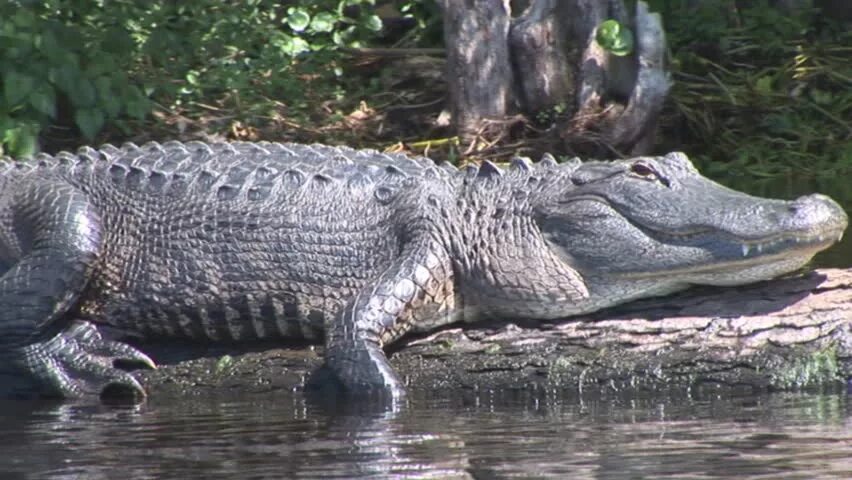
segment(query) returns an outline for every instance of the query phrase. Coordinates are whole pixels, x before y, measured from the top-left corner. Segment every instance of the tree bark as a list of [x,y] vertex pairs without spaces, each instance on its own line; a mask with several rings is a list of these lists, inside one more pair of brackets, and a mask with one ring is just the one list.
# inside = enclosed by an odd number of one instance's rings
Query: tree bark
[[444,30],[447,59],[449,95],[455,127],[461,137],[469,141],[481,131],[484,122],[490,118],[501,118],[506,115],[511,97],[512,74],[506,37],[509,29],[511,11],[508,0],[442,0]]
[[[661,388],[687,390],[727,387],[758,389],[788,389],[845,384],[852,379],[852,270],[829,269],[740,288],[701,288],[670,297],[646,300],[592,315],[551,322],[488,322],[445,330],[420,338],[410,338],[392,348],[391,363],[412,390],[442,388],[480,389],[531,388],[640,390]],[[321,348],[302,345],[257,346],[255,350],[238,352],[224,346],[210,347],[160,344],[141,347],[161,364],[158,370],[137,372],[149,393],[209,394],[219,392],[255,392],[301,389],[307,376],[322,364]]]
[[[447,55],[447,76],[454,124],[468,152],[497,143],[508,136],[507,131],[515,122],[503,121],[520,111],[531,124],[545,125],[543,136],[548,149],[556,152],[597,156],[623,156],[647,153],[653,144],[656,120],[670,87],[664,60],[666,45],[660,16],[650,13],[645,2],[638,2],[634,13],[628,14],[621,0],[532,0],[522,14],[512,19],[509,1],[487,0],[443,0],[442,4]],[[598,26],[606,19],[613,19],[634,31],[635,47],[633,54],[619,57],[603,49],[595,40]]]

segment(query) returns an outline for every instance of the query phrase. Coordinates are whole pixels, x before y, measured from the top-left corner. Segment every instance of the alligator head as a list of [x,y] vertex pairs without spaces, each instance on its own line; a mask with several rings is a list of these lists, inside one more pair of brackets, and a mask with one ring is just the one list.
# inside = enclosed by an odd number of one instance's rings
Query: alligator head
[[776,277],[802,267],[818,252],[827,248],[840,239],[848,223],[848,217],[837,203],[824,195],[814,194],[791,201],[759,198],[729,189],[702,176],[682,153],[674,153],[661,157],[646,157],[616,162],[594,162],[578,165],[570,175],[571,185],[553,194],[538,207],[538,223],[549,246],[585,280],[591,296],[581,310],[592,310],[635,298],[668,293],[693,285],[737,285]]

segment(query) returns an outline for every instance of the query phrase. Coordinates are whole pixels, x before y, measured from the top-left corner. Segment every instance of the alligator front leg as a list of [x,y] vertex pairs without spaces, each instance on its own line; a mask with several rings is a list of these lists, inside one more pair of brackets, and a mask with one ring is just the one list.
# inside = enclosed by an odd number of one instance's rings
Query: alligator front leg
[[453,305],[452,266],[448,256],[440,245],[432,241],[422,241],[406,249],[397,261],[381,275],[379,279],[361,290],[335,318],[326,325],[326,365],[348,393],[357,395],[368,394],[388,395],[394,399],[403,397],[405,392],[403,383],[389,365],[383,347],[401,336],[416,324],[420,327],[441,325],[449,322]]
[[114,362],[120,360],[154,365],[148,357],[129,346],[103,339],[91,323],[80,321],[68,321],[68,310],[75,305],[86,284],[101,247],[101,218],[84,193],[67,184],[54,180],[40,180],[32,186],[20,186],[8,205],[0,234],[4,258],[17,260],[0,278],[0,369],[13,374],[29,376],[43,394],[70,397],[101,394],[109,385],[124,388],[136,395],[145,395],[142,387],[130,374],[115,367]]

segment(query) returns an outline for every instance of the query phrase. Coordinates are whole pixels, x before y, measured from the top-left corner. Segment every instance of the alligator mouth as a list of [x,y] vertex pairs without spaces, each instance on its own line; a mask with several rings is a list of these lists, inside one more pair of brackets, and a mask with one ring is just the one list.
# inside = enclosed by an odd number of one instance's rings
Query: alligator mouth
[[714,239],[718,244],[728,246],[728,248],[739,249],[743,258],[794,252],[799,250],[806,251],[817,249],[821,250],[841,241],[844,233],[845,228],[824,228],[814,231],[786,233],[751,239],[739,237],[724,231],[709,229],[698,230],[682,233],[665,232],[631,222],[636,227],[652,238],[661,243],[682,246],[697,246],[705,239]]
[[[657,231],[637,225],[640,230],[661,243],[677,246],[701,248],[701,244],[709,240],[717,244],[718,250],[725,252],[715,259],[706,263],[686,265],[680,267],[668,268],[663,272],[666,276],[673,277],[696,275],[720,275],[734,279],[738,273],[757,268],[765,271],[756,279],[764,279],[801,268],[817,253],[826,249],[842,239],[844,229],[834,228],[825,228],[817,232],[801,232],[778,235],[757,239],[743,239],[726,232],[708,229],[702,232],[696,231],[684,234]],[[632,279],[657,278],[662,272],[625,272],[621,276]]]
[[719,228],[707,227],[695,227],[672,231],[666,231],[644,224],[622,213],[606,199],[593,195],[584,195],[563,203],[578,201],[590,201],[599,203],[616,212],[625,221],[650,239],[661,245],[674,248],[692,248],[710,252],[711,257],[678,266],[668,265],[664,271],[650,272],[624,271],[620,274],[627,278],[642,278],[699,274],[708,274],[734,278],[738,273],[759,270],[771,273],[760,277],[765,278],[801,268],[816,254],[842,240],[847,221],[816,221],[806,227],[763,236],[745,237]]

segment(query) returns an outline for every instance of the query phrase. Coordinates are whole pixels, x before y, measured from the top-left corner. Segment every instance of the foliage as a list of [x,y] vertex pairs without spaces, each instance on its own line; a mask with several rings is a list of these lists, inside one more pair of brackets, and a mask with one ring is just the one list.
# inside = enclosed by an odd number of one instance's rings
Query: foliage
[[[349,57],[341,48],[380,41],[389,46],[421,47],[441,44],[441,15],[434,1],[317,0],[269,0],[169,2],[126,0],[9,0],[0,3],[0,150],[19,156],[28,154],[59,125],[72,127],[89,142],[141,133],[173,137],[184,121],[195,122],[207,133],[253,138],[242,131],[269,124],[297,141],[323,141],[327,125],[336,124],[335,139],[360,144],[358,135],[370,128],[365,121],[353,129],[349,117],[382,118],[388,105],[430,104],[442,85],[412,82],[410,73],[396,67],[381,69],[360,57]],[[766,176],[792,172],[832,173],[852,167],[852,50],[852,32],[809,10],[795,15],[768,6],[765,0],[650,0],[652,9],[663,14],[672,55],[673,86],[671,101],[662,118],[660,150],[687,150],[709,174],[734,169]],[[606,21],[598,40],[613,52],[630,51],[629,29]],[[411,21],[401,35],[390,38],[381,18],[404,17]],[[408,124],[413,136],[429,129],[407,114],[385,126]],[[394,86],[405,82],[411,87],[403,92]]]
[[[186,103],[217,100],[235,106],[240,113],[254,113],[270,104],[269,97],[304,99],[305,77],[332,77],[341,73],[332,53],[338,46],[352,46],[382,30],[382,20],[365,7],[374,0],[336,0],[285,2],[269,0],[172,2],[58,0],[15,0],[0,3],[0,80],[4,94],[0,100],[0,149],[14,155],[26,155],[35,151],[37,135],[50,123],[62,123],[64,116],[90,141],[107,125],[122,128],[126,119],[142,119],[153,109],[152,99],[170,110],[179,110]],[[310,108],[296,100],[296,108]]]
[[700,161],[702,169],[712,174],[740,170],[753,175],[770,176],[793,171],[812,175],[833,174],[852,167],[852,65],[848,60],[852,54],[852,32],[811,10],[784,12],[768,6],[765,1],[739,2],[732,0],[716,0],[702,3],[669,1],[657,2],[666,22],[667,36],[673,55],[674,86],[672,92],[674,111],[667,111],[662,126],[665,137],[662,149],[686,149]]
[[36,148],[36,136],[47,123],[56,119],[66,102],[81,133],[91,139],[108,120],[113,120],[122,115],[141,118],[148,109],[147,101],[141,90],[130,83],[125,73],[128,65],[122,53],[115,50],[122,39],[116,37],[116,30],[108,29],[96,36],[91,36],[92,28],[72,28],[59,10],[58,2],[48,2],[27,8],[14,2],[0,4],[0,77],[3,93],[0,103],[0,150],[17,155],[31,154]]
[[610,19],[603,22],[598,26],[595,40],[600,46],[614,55],[619,56],[625,56],[631,54],[634,48],[634,37],[631,30],[614,19]]

